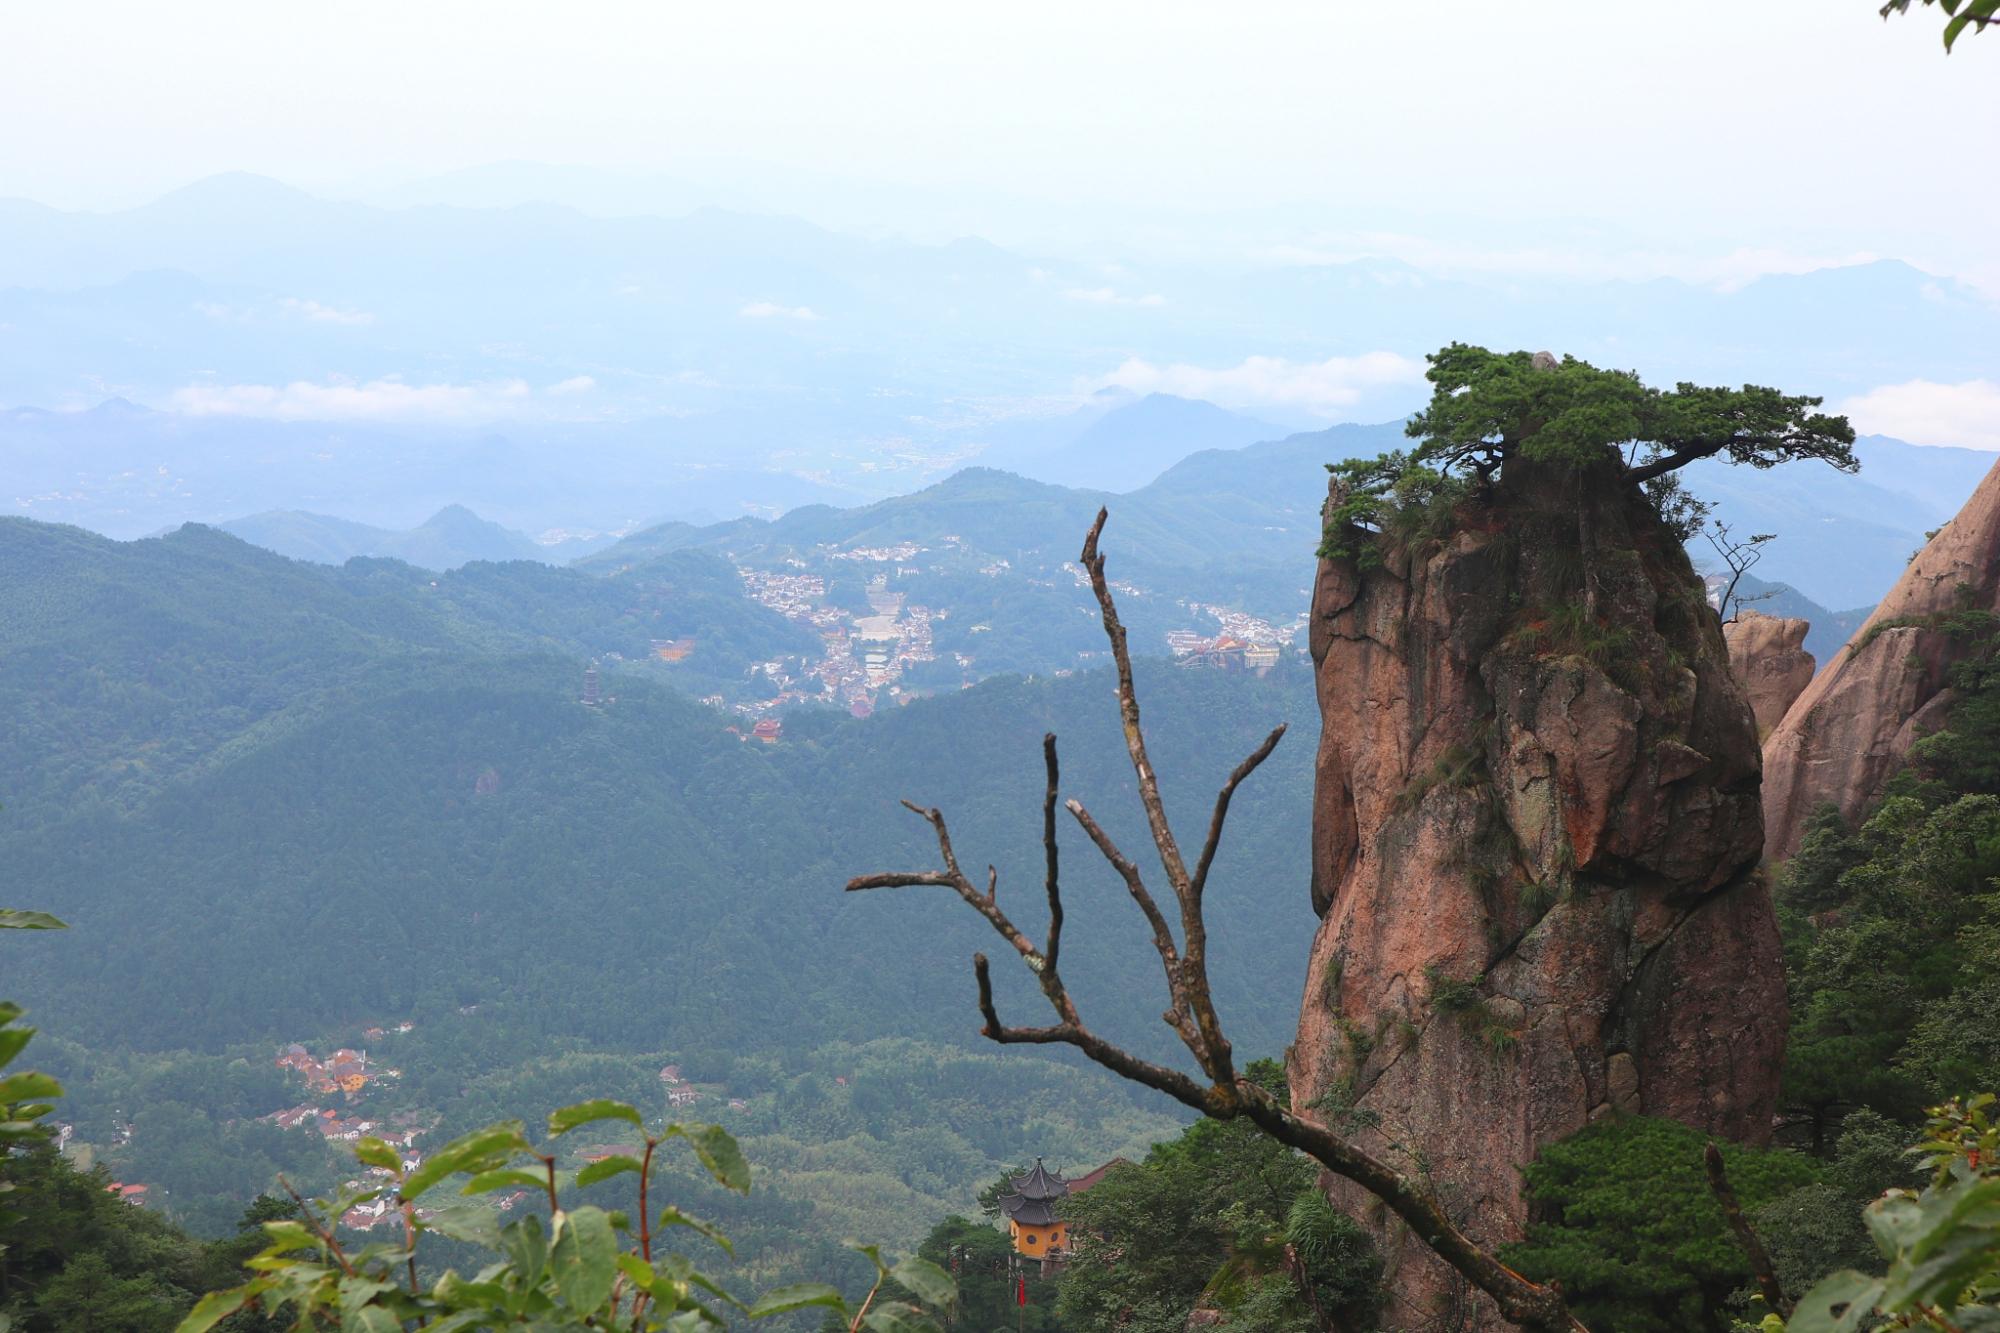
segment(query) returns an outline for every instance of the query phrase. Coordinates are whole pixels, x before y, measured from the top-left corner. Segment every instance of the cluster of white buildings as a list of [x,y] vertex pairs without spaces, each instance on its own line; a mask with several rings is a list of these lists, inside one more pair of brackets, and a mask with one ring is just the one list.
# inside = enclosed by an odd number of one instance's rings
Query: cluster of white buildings
[[830,549],[824,549],[824,556],[830,560],[903,564],[926,552],[927,548],[908,541],[884,547],[858,547],[843,551]]
[[[733,712],[754,721],[791,702],[835,703],[860,716],[872,712],[883,692],[899,695],[898,680],[909,665],[935,659],[934,623],[949,613],[910,603],[893,586],[893,580],[921,571],[906,563],[929,549],[907,542],[890,546],[820,551],[825,559],[895,565],[895,569],[872,576],[866,592],[866,615],[826,604],[826,580],[795,558],[778,570],[738,568],[747,592],[757,602],[817,631],[823,645],[820,657],[794,675],[794,665],[783,660],[760,663],[751,669],[773,687],[773,696],[735,704]],[[946,537],[946,544],[957,544],[957,537]]]

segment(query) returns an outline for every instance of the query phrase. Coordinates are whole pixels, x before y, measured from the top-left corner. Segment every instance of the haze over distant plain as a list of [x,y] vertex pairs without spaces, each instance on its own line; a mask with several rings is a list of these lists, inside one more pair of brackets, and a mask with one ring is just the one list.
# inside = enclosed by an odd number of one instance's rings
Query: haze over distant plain
[[[697,496],[724,511],[904,491],[967,461],[1024,456],[1083,430],[1102,393],[1200,398],[1287,430],[1398,416],[1423,399],[1422,355],[1450,337],[1554,349],[1637,369],[1655,382],[1757,380],[1824,395],[1862,428],[1928,444],[2000,449],[2000,393],[1985,350],[2000,343],[2000,275],[1982,219],[2000,213],[2000,175],[1968,170],[1947,125],[1985,123],[2000,49],[1973,39],[1947,59],[1928,15],[1884,24],[1871,4],[1803,0],[1642,8],[1583,4],[1384,6],[832,6],[468,5],[282,10],[224,0],[181,11],[89,1],[0,19],[0,118],[34,130],[0,140],[0,405],[79,411],[116,396],[168,414],[190,449],[222,422],[283,424],[308,459],[384,430],[489,462],[515,451],[746,467],[783,482]],[[176,472],[165,446],[117,466]],[[70,483],[60,478],[13,506],[31,514]]]

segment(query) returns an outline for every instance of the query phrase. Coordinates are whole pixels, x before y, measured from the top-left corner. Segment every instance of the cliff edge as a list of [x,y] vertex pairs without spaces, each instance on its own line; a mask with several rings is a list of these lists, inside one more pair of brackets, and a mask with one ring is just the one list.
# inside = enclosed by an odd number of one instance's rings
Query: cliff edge
[[1796,851],[1812,809],[1830,802],[1851,820],[1874,801],[1917,739],[1940,726],[1951,702],[1950,668],[1973,639],[1969,632],[2000,609],[2000,463],[1996,463],[1957,516],[1933,536],[1856,635],[1794,702],[1764,744],[1764,809],[1769,857],[1783,860]]
[[[1768,1139],[1782,1058],[1786,1006],[1778,935],[1759,861],[1763,842],[1756,725],[1699,578],[1649,502],[1614,469],[1540,469],[1517,461],[1425,535],[1351,534],[1348,557],[1320,561],[1310,627],[1324,731],[1317,757],[1313,858],[1317,934],[1289,1072],[1295,1107],[1348,1129],[1370,1150],[1428,1176],[1473,1237],[1491,1246],[1520,1236],[1526,1219],[1518,1169],[1544,1145],[1615,1109],[1670,1117],[1744,1142]],[[1390,1267],[1388,1327],[1415,1326],[1470,1293],[1366,1195],[1330,1179],[1333,1197],[1376,1230]]]

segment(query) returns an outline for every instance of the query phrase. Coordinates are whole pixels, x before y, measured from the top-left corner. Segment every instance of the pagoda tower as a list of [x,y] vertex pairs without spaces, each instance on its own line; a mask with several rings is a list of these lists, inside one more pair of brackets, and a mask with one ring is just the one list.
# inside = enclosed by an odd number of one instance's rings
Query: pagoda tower
[[1011,1179],[1014,1193],[1001,1197],[999,1206],[1008,1223],[1009,1237],[1018,1253],[1026,1257],[1045,1260],[1066,1250],[1066,1224],[1056,1213],[1056,1204],[1071,1192],[1070,1184],[1061,1174],[1047,1170],[1039,1157],[1033,1169],[1025,1175]]

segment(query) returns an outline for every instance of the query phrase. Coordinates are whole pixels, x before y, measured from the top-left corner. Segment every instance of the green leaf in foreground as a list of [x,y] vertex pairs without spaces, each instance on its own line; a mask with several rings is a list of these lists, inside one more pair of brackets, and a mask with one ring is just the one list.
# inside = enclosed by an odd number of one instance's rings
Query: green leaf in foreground
[[475,1174],[504,1167],[516,1153],[529,1149],[519,1121],[500,1123],[468,1134],[446,1145],[407,1177],[398,1191],[405,1200],[412,1200],[448,1176],[462,1171]]
[[731,1240],[713,1225],[684,1212],[676,1207],[670,1205],[662,1210],[655,1227],[656,1231],[664,1231],[672,1227],[681,1226],[688,1227],[716,1244],[733,1257],[735,1252]]
[[377,1167],[394,1173],[402,1170],[402,1160],[399,1151],[378,1137],[364,1136],[357,1142],[354,1152],[356,1159],[366,1166]]
[[675,1125],[668,1128],[668,1134],[685,1138],[714,1179],[726,1188],[747,1194],[751,1185],[750,1169],[737,1142],[721,1125],[694,1125]]
[[874,1333],[937,1333],[936,1323],[917,1308],[900,1302],[892,1302],[873,1307],[863,1318],[863,1325]]
[[750,1314],[751,1318],[761,1318],[816,1306],[823,1306],[845,1312],[845,1301],[837,1288],[824,1283],[799,1283],[779,1287],[767,1292],[751,1305]]
[[582,1206],[561,1216],[559,1232],[550,1253],[549,1266],[559,1297],[572,1312],[581,1315],[592,1313],[608,1298],[615,1280],[618,1242],[609,1217],[602,1209]]
[[1787,1326],[1788,1333],[1855,1333],[1867,1323],[1883,1290],[1881,1281],[1856,1272],[1849,1271],[1836,1274],[1819,1282],[1799,1301]]
[[586,1124],[612,1119],[622,1120],[643,1129],[643,1120],[639,1112],[627,1103],[609,1099],[593,1099],[556,1110],[550,1114],[548,1124],[551,1135],[559,1135]]
[[587,1164],[575,1176],[575,1184],[579,1189],[623,1173],[638,1173],[643,1170],[639,1160],[627,1155],[619,1154],[605,1157]]
[[512,1187],[540,1191],[546,1187],[546,1178],[541,1174],[517,1168],[502,1168],[481,1172],[473,1176],[461,1190],[462,1194],[473,1195]]
[[941,1307],[948,1305],[956,1297],[956,1285],[948,1273],[936,1264],[913,1256],[902,1261],[891,1269],[890,1276],[925,1304]]
[[224,1319],[242,1309],[261,1290],[260,1283],[253,1282],[241,1288],[210,1292],[201,1298],[179,1324],[176,1333],[205,1333]]

